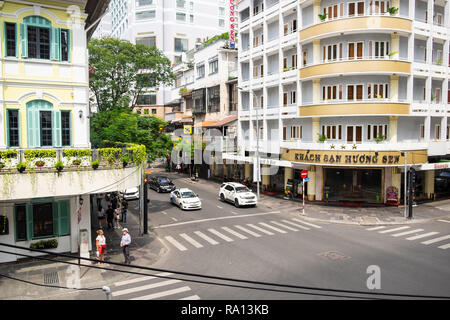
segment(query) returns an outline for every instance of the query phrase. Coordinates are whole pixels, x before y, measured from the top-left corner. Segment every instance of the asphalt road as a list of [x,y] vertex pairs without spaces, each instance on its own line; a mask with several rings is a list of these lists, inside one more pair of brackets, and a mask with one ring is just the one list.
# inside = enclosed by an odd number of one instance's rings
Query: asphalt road
[[[140,278],[111,285],[114,299],[210,299],[215,300],[246,299],[257,300],[272,299],[332,299],[345,296],[361,298],[403,298],[397,297],[356,294],[338,292],[301,289],[305,287],[413,295],[450,296],[450,249],[445,247],[450,241],[450,222],[440,221],[425,224],[405,226],[397,225],[377,229],[361,226],[305,222],[294,213],[268,208],[261,205],[254,208],[235,208],[232,204],[220,202],[218,198],[219,185],[214,186],[210,183],[192,183],[184,177],[180,178],[175,174],[171,174],[177,187],[188,187],[199,195],[202,201],[202,209],[198,211],[183,211],[169,202],[169,194],[149,190],[149,226],[168,251],[153,267],[170,271],[158,275],[154,279]],[[177,274],[171,271],[191,273],[207,276],[246,280],[275,284],[271,286],[252,283],[225,281],[219,279],[192,277]],[[379,270],[378,281],[373,280],[374,274],[371,268]],[[188,281],[192,279],[216,283],[205,284]],[[380,289],[368,289],[368,284],[380,285]],[[441,236],[445,239],[433,241]],[[430,234],[421,238],[425,233]]]

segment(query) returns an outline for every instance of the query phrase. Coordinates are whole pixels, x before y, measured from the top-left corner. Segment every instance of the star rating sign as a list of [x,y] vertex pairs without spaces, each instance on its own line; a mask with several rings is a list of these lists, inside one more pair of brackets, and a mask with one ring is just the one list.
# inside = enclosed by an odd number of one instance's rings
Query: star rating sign
[[357,149],[357,145],[355,144],[353,144],[352,149]]
[[345,145],[341,145],[341,149],[345,149]]
[[335,145],[333,143],[330,147],[331,149],[335,149]]

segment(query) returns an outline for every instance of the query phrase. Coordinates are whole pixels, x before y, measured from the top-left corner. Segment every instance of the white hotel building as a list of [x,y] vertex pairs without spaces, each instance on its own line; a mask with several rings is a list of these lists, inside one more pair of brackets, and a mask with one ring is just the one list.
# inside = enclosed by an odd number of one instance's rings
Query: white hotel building
[[[295,195],[300,185],[299,171],[306,169],[309,173],[309,180],[306,184],[308,200],[381,203],[388,202],[387,190],[394,186],[401,200],[403,188],[403,168],[405,161],[417,169],[416,199],[427,199],[444,196],[449,189],[440,178],[443,170],[435,170],[449,167],[445,160],[450,155],[449,128],[449,42],[450,36],[449,1],[394,0],[390,1],[278,0],[243,0],[238,3],[239,27],[238,84],[241,89],[238,96],[238,136],[240,149],[237,156],[229,155],[233,159],[246,160],[245,177],[251,177],[258,131],[260,148],[262,168],[270,163],[280,167],[277,175],[262,175],[262,189],[282,191],[287,183],[292,184]],[[397,8],[397,12],[388,13],[388,8]]]

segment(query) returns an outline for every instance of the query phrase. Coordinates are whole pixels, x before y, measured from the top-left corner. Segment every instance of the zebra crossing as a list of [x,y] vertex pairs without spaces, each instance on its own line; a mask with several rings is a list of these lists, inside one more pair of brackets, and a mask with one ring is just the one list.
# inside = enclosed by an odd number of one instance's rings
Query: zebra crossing
[[289,220],[285,219],[278,221],[272,220],[268,222],[248,223],[244,225],[234,225],[231,227],[225,226],[218,228],[208,228],[207,230],[195,231],[189,235],[186,233],[181,233],[177,235],[172,235],[164,236],[163,238],[170,246],[180,251],[186,251],[190,249],[197,249],[202,248],[207,245],[217,245],[221,243],[230,243],[235,241],[252,239],[252,237],[257,238],[267,235],[271,236],[277,234],[285,234],[289,232],[296,232],[303,230],[319,229],[323,227],[295,218]]
[[165,277],[176,276],[172,273],[162,272],[164,273],[159,273],[153,276],[144,276],[126,280],[114,283],[112,290],[112,295],[113,299],[128,300],[150,300],[157,299],[186,300],[197,300],[201,299],[198,295],[192,294],[190,287],[184,284],[183,280],[162,278],[160,277]]
[[426,245],[437,244],[439,249],[446,249],[450,248],[450,243],[442,243],[449,239],[450,239],[450,235],[440,235],[440,232],[434,231],[428,232],[421,228],[414,229],[410,226],[406,226],[390,228],[387,226],[377,226],[375,227],[367,228],[366,231],[372,231],[398,238],[403,237],[407,240],[412,241],[420,239],[420,243]]

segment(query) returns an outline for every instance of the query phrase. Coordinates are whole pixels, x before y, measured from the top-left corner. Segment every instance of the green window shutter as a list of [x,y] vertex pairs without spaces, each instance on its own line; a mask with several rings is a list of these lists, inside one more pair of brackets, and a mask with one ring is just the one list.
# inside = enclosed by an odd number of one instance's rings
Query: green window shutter
[[55,236],[59,235],[59,209],[58,202],[54,202],[52,203],[53,211],[53,235]]
[[62,143],[61,130],[61,113],[59,110],[55,110],[53,113],[53,146],[57,147],[61,147]]
[[36,108],[29,108],[27,111],[27,140],[28,146],[26,147],[31,148],[40,147],[39,120],[39,110]]
[[71,60],[71,32],[72,32],[69,28],[67,34],[67,38],[68,54],[68,62],[72,61]]
[[58,228],[59,226],[59,231],[58,235],[61,236],[70,235],[70,201],[68,200],[61,200],[63,201],[58,201],[58,205],[59,223]]
[[21,57],[24,58],[28,57],[28,48],[27,29],[27,25],[25,24],[20,24],[20,37],[21,53]]
[[[6,138],[7,146],[9,149],[10,145],[10,140],[9,123],[9,110],[7,109],[5,113],[6,119],[5,118],[6,126]],[[20,122],[19,123],[20,125]]]
[[61,60],[60,37],[61,39],[60,35],[61,33],[60,28],[51,28],[51,33],[50,37],[51,37],[50,41],[51,41],[50,59],[58,61]]
[[27,240],[32,240],[33,236],[33,205],[31,204],[27,204],[26,207],[26,211],[27,229]]

